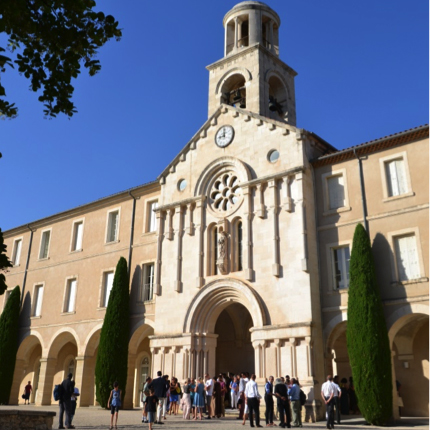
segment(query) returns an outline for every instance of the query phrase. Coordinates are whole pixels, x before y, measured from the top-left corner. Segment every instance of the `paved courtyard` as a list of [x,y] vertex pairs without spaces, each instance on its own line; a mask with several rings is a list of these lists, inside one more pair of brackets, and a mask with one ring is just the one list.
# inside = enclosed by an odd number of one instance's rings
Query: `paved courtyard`
[[[230,430],[239,430],[245,428],[249,428],[249,420],[245,426],[240,425],[242,422],[236,419],[237,414],[232,415],[229,411],[226,418],[214,420],[192,421],[185,421],[179,416],[169,416],[163,425],[155,425],[154,429],[180,429],[203,430],[217,429]],[[78,409],[74,420],[74,424],[77,430],[81,429],[92,430],[105,430],[109,429],[110,421],[110,412],[96,407]],[[392,429],[429,429],[429,420],[425,418],[403,418],[395,427],[376,427],[366,425],[363,419],[359,417],[349,417],[340,425],[335,425],[336,430],[344,429],[345,430],[362,430],[375,428]],[[119,414],[118,427],[119,430],[133,429],[147,429],[149,425],[141,423],[141,411],[137,409],[132,410],[121,410]],[[55,416],[53,429],[58,428],[58,406],[35,407],[31,406],[1,406],[0,409],[40,410],[53,411],[57,412],[56,418]],[[326,429],[325,422],[319,422],[317,423],[304,423],[302,427],[315,429]],[[264,416],[261,423],[265,428]]]

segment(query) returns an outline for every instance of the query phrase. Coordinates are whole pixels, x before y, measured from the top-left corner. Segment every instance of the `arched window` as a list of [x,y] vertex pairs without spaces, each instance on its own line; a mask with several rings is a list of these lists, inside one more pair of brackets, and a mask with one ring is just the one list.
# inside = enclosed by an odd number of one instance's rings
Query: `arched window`
[[218,250],[218,229],[215,225],[213,229],[212,240],[212,274],[214,275],[218,274],[217,262]]
[[242,222],[240,219],[237,224],[237,236],[236,234],[237,241],[236,245],[237,263],[237,270],[242,272],[243,268],[243,245],[242,241],[243,235]]
[[246,92],[245,79],[242,75],[238,73],[231,76],[226,80],[222,87],[221,91],[223,96],[222,98],[222,102],[232,106],[244,109],[246,108]]
[[145,355],[141,361],[140,370],[140,384],[142,388],[147,378],[150,374],[150,362],[149,357],[146,356]]
[[66,377],[68,374],[72,374],[74,378],[75,364],[73,358],[69,363],[67,370],[67,372]]

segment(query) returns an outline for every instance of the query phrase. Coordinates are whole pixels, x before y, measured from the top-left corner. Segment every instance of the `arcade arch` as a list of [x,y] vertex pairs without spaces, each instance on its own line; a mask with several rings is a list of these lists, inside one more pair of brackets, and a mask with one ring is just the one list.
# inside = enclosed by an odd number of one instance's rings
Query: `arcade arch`
[[18,348],[12,388],[10,396],[10,404],[19,404],[24,402],[20,395],[23,391],[29,380],[33,388],[30,398],[30,402],[34,404],[39,387],[40,361],[42,355],[43,345],[42,340],[39,334],[33,332],[22,341]]

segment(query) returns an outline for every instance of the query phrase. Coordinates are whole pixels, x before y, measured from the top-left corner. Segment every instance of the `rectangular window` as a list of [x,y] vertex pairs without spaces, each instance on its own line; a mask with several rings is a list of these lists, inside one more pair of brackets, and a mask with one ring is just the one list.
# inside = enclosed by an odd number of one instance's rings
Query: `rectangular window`
[[50,237],[51,231],[49,230],[42,232],[42,237],[39,255],[39,259],[44,259],[48,257],[49,247],[50,241]]
[[149,208],[148,219],[149,219],[148,226],[148,232],[155,232],[157,228],[157,222],[155,209],[158,208],[158,201],[154,201],[149,204]]
[[41,316],[41,311],[43,298],[44,286],[42,285],[36,285],[34,291],[34,299],[33,316]]
[[116,242],[118,239],[118,233],[119,215],[119,211],[114,211],[109,213],[108,222],[108,229],[106,243],[112,242]]
[[71,279],[67,281],[66,292],[64,307],[63,311],[66,312],[74,312],[75,310],[76,293],[77,281],[76,279]]
[[385,162],[385,168],[387,181],[388,195],[390,197],[396,196],[404,194],[408,192],[404,159],[401,158]]
[[112,289],[114,277],[114,272],[107,272],[104,274],[103,281],[103,294],[102,307],[107,307],[109,299],[110,293]]
[[20,264],[20,260],[22,244],[22,239],[18,239],[14,241],[14,246],[12,258],[12,262],[14,266],[18,266]]
[[154,281],[154,263],[150,263],[152,264],[147,264],[143,266],[143,276],[142,295],[140,301],[150,301],[153,299]]
[[349,269],[350,253],[349,246],[345,246],[333,249],[333,267],[334,283],[335,289],[345,289],[349,287]]
[[83,229],[83,222],[81,221],[73,224],[73,232],[72,247],[72,251],[77,251],[82,249]]
[[397,268],[398,276],[400,281],[405,281],[420,278],[420,267],[418,257],[416,237],[413,233],[409,235],[395,237],[394,240]]
[[331,210],[343,207],[345,206],[345,196],[344,179],[342,175],[338,175],[327,178],[328,193],[329,201],[329,209]]

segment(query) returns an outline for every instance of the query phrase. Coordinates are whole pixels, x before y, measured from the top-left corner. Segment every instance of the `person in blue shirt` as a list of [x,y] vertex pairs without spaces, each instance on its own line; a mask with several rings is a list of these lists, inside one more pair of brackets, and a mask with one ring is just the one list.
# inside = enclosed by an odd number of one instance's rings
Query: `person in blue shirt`
[[264,397],[266,405],[266,409],[265,413],[266,419],[266,426],[273,426],[274,411],[273,392],[273,387],[274,377],[272,376],[271,375],[265,385],[265,395]]
[[292,386],[288,390],[288,394],[290,398],[292,409],[292,427],[302,427],[301,416],[300,390],[299,384],[296,378],[291,378]]

